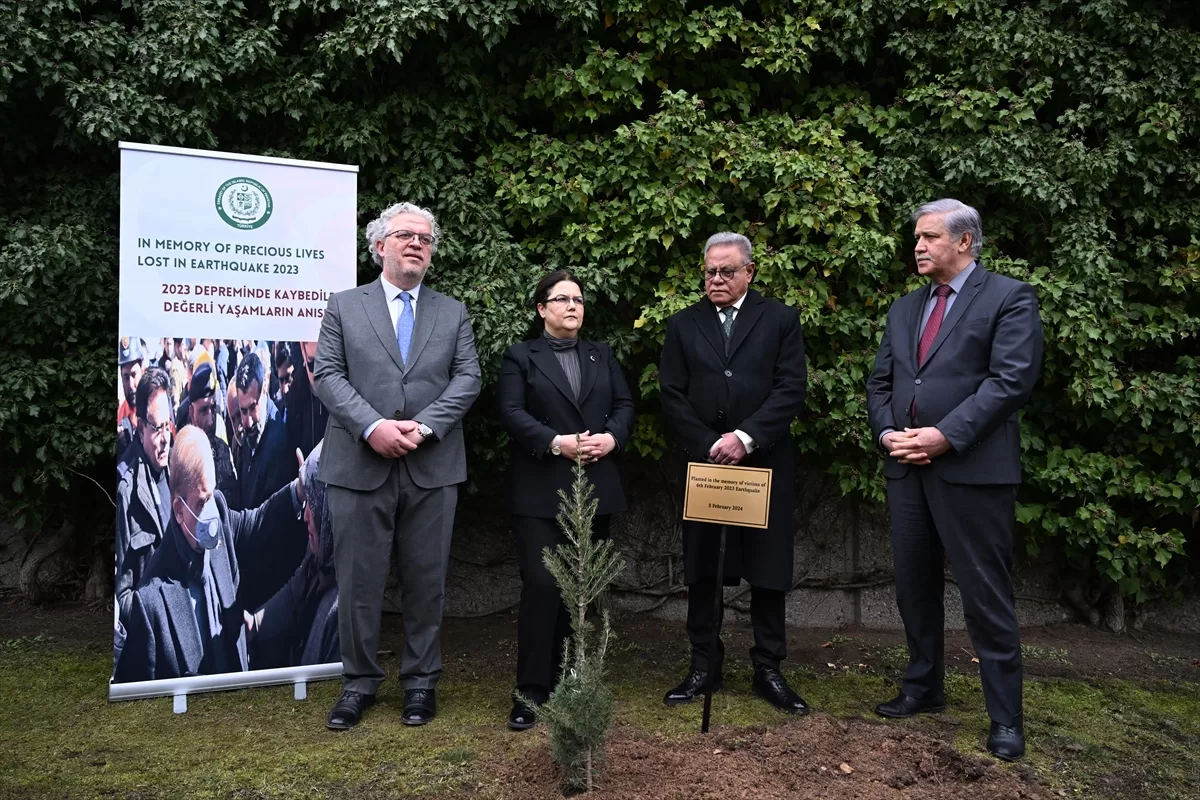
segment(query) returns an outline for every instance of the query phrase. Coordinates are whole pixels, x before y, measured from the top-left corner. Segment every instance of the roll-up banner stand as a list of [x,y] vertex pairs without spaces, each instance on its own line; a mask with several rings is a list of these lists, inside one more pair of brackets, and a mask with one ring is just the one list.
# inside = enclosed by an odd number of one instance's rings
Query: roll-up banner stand
[[188,693],[292,682],[298,684],[341,675],[332,544],[321,484],[315,478],[327,414],[314,394],[313,364],[321,320],[331,294],[356,285],[357,167],[121,142],[120,284],[117,341],[117,481],[114,658],[109,700],[175,695],[178,703]]

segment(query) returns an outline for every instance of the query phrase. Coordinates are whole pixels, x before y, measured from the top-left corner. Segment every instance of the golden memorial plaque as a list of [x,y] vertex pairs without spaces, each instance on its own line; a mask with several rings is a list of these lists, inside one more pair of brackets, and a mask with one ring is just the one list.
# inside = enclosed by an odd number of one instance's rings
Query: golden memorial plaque
[[761,528],[765,530],[768,526],[772,469],[688,462],[683,520]]

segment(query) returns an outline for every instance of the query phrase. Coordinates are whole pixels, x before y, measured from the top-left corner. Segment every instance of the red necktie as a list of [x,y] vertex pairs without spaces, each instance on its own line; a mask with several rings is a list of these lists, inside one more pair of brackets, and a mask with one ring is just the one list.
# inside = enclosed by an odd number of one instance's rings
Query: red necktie
[[918,365],[922,365],[930,349],[939,332],[944,316],[948,297],[953,289],[948,285],[938,285],[935,290],[936,300],[935,305],[926,324],[919,343],[918,354]]

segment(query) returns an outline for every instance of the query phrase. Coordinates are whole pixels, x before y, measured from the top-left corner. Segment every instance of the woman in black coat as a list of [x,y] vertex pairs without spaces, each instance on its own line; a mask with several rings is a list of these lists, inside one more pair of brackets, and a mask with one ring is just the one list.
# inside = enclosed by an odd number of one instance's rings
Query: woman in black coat
[[[499,420],[511,440],[510,502],[522,587],[518,625],[517,691],[536,705],[546,701],[555,685],[565,638],[570,634],[570,619],[554,580],[543,564],[543,550],[567,541],[557,522],[560,489],[569,490],[576,453],[582,454],[598,506],[593,526],[595,536],[607,536],[611,515],[627,508],[616,452],[626,447],[634,425],[634,405],[625,377],[609,346],[578,338],[584,319],[585,300],[579,279],[567,271],[556,271],[542,278],[534,292],[535,307],[545,326],[542,335],[507,348],[498,380]],[[515,695],[507,725],[516,731],[530,728],[536,721],[536,710]]]

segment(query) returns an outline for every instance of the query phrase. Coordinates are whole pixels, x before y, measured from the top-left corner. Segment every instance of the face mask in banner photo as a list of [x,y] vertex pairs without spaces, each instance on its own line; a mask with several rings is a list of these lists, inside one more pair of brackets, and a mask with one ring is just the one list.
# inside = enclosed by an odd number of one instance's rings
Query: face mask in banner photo
[[219,533],[220,519],[214,494],[205,504],[198,515],[192,512],[186,501],[182,504],[195,519],[194,536],[199,546],[206,550],[212,550],[218,546],[220,539]]

